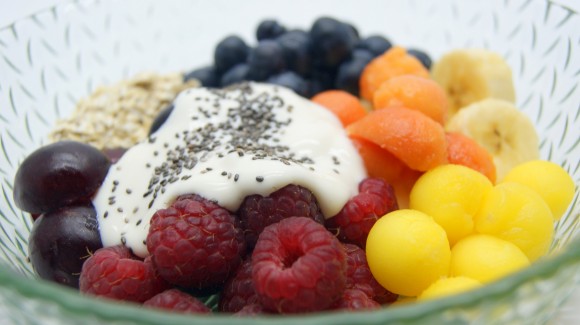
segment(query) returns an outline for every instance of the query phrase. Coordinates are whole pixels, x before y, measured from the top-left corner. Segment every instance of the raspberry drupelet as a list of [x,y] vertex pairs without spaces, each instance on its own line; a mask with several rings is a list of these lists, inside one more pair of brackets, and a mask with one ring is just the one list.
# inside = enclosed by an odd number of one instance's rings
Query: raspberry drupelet
[[355,244],[364,249],[369,231],[377,220],[387,213],[398,209],[398,205],[393,187],[384,180],[380,178],[368,178],[359,183],[359,193],[348,201],[338,214],[326,220],[326,227],[331,231],[337,234],[337,237],[343,242]]
[[159,275],[154,268],[150,258],[147,258],[143,261],[134,256],[127,247],[119,245],[98,249],[90,258],[86,260],[83,266],[80,277],[80,291],[86,294],[126,301],[143,302],[166,289],[168,285]]
[[303,187],[290,184],[276,191],[265,197],[258,195],[251,195],[245,198],[238,211],[239,216],[246,238],[249,247],[253,247],[258,237],[265,227],[286,218],[294,216],[299,217],[307,217],[312,219],[321,224],[324,224],[324,217],[321,211],[316,198],[311,191]]
[[346,254],[339,240],[329,232],[321,225],[311,219],[303,217],[291,217],[282,220],[265,228],[258,240],[252,255],[252,276],[256,291],[262,304],[266,310],[279,313],[301,313],[325,310],[340,298],[346,286]]
[[239,227],[237,219],[228,211],[217,204],[196,195],[185,195],[180,197],[170,206],[166,209],[158,210],[152,218],[147,241],[147,247],[152,257],[153,262],[159,273],[169,283],[183,287],[197,290],[201,293],[210,293],[219,289],[236,269],[246,254],[246,247],[242,231]]
[[236,272],[226,283],[221,293],[218,308],[221,312],[235,313],[241,310],[246,306],[253,304],[259,304],[259,298],[255,290],[254,283],[252,277],[252,266],[251,257],[248,257],[240,266]]
[[148,307],[172,311],[172,312],[176,312],[188,314],[206,314],[210,313],[210,309],[199,300],[196,298],[188,294],[177,289],[169,289],[154,296],[143,303],[143,306]]

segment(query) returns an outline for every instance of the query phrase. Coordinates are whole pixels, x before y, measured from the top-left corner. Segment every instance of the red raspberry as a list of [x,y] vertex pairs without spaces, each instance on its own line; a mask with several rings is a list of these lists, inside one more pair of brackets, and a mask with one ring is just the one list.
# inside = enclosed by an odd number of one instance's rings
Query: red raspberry
[[248,305],[247,305],[234,314],[234,316],[253,316],[266,313],[266,312],[261,304],[257,303],[253,303]]
[[343,293],[342,297],[334,304],[332,309],[345,310],[362,310],[377,309],[381,307],[381,305],[368,296],[366,293],[361,290],[357,289],[346,289]]
[[295,185],[288,185],[265,197],[258,195],[253,195],[246,197],[239,208],[238,213],[246,238],[249,247],[253,247],[255,244],[259,235],[266,226],[273,224],[283,219],[291,217],[308,217],[324,225],[325,219],[321,211],[316,198],[311,191],[303,187]]
[[344,242],[355,244],[364,249],[366,245],[366,240],[371,228],[378,219],[387,213],[398,209],[398,205],[396,199],[393,187],[384,180],[379,178],[368,178],[359,183],[359,193],[348,201],[339,213],[333,217],[326,220],[326,226],[331,232],[336,233],[339,239]]
[[246,306],[254,303],[258,303],[259,299],[254,287],[254,283],[252,279],[252,265],[251,258],[247,258],[240,266],[233,277],[230,278],[226,283],[220,295],[219,310],[223,312],[236,313]]
[[346,285],[347,289],[356,289],[365,293],[368,297],[381,304],[388,304],[397,300],[398,296],[382,287],[373,276],[368,265],[365,251],[353,244],[343,244],[346,253],[347,261],[347,276]]
[[144,302],[143,306],[190,314],[205,314],[210,313],[210,309],[199,300],[192,296],[177,289],[169,289],[156,295]]
[[170,283],[183,287],[200,290],[212,291],[221,286],[236,269],[241,262],[246,252],[244,237],[236,219],[229,211],[210,201],[195,195],[188,195],[177,199],[169,208],[157,211],[151,219],[151,224],[147,240],[147,248],[160,275]]
[[252,257],[252,275],[256,291],[265,309],[281,313],[297,313],[323,310],[331,306],[335,301],[339,299],[346,286],[346,254],[340,242],[321,225],[311,219],[303,217],[291,217],[266,227],[257,241]]
[[108,247],[97,250],[91,257],[87,259],[83,265],[80,277],[80,291],[84,293],[121,300],[137,302],[143,302],[167,288],[167,283],[156,273],[150,258],[148,258],[143,261],[134,256],[127,247],[119,245],[119,246]]

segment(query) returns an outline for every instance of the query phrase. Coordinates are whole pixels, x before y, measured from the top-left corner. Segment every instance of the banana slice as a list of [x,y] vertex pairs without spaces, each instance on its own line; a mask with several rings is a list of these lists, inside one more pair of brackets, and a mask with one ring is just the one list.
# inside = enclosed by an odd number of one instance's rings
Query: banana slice
[[515,166],[530,160],[539,159],[539,140],[534,126],[527,116],[508,101],[490,98],[472,104],[463,108],[449,120],[446,126],[447,131],[460,132],[472,138],[483,147],[492,155],[496,168],[498,182]]
[[470,104],[486,98],[494,98],[503,99],[515,103],[515,91],[513,82],[511,69],[505,60],[498,54],[489,50],[479,49],[460,49],[449,52],[436,62],[432,69],[432,78],[437,82],[446,90],[449,100],[450,105],[448,113],[449,118],[462,108]]

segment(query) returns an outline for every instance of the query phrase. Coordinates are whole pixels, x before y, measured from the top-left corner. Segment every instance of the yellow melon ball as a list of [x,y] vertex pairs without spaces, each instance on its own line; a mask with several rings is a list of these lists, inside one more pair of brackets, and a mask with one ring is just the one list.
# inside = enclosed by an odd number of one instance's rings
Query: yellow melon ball
[[573,198],[575,190],[575,185],[571,176],[559,165],[552,162],[540,160],[534,160],[519,165],[510,170],[503,180],[503,182],[515,182],[529,187],[538,193],[548,205],[556,221],[565,213]]
[[546,254],[552,241],[554,230],[554,219],[550,210],[546,203],[536,192],[525,186],[517,183],[506,182],[496,185],[486,196],[480,209],[475,217],[475,231],[479,233],[492,235],[510,242],[519,247],[528,257],[531,262]]
[[410,208],[421,211],[433,217],[435,221],[445,229],[450,243],[452,247],[457,241],[473,232],[474,226],[474,217],[480,206],[485,196],[494,186],[489,179],[482,174],[470,168],[460,165],[449,164],[437,167],[423,174],[414,185],[410,195]]
[[416,296],[437,279],[448,274],[450,258],[450,248],[445,231],[430,216],[415,210],[404,209],[392,212],[382,217],[374,224],[369,233],[366,244],[366,251],[368,263],[372,274],[383,287],[394,293],[406,296]]
[[482,285],[481,282],[474,279],[463,276],[459,276],[455,277],[450,277],[442,278],[432,284],[417,297],[418,302],[419,301],[447,296],[464,292],[478,287]]
[[483,283],[488,283],[529,265],[530,263],[526,255],[516,246],[510,242],[489,235],[479,234],[475,234],[467,237],[456,243],[451,252],[450,276],[463,276],[474,279]]

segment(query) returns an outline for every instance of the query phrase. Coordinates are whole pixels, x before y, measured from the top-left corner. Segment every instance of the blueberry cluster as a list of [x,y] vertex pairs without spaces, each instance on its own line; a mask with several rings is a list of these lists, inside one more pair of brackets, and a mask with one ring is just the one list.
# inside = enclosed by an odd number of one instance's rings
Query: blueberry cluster
[[[294,90],[297,94],[309,98],[320,92],[331,89],[342,89],[358,97],[359,89],[359,78],[364,68],[372,59],[388,50],[391,46],[391,42],[383,36],[375,35],[361,38],[357,29],[351,24],[328,17],[321,17],[314,22],[309,30],[289,29],[272,19],[262,21],[258,26],[256,32],[257,45],[253,47],[249,46],[241,37],[234,35],[229,36],[220,41],[215,48],[213,65],[196,69],[186,74],[185,79],[198,79],[204,87],[223,87],[243,81],[256,81],[282,85]],[[428,68],[432,65],[429,56],[420,50],[412,49],[408,52],[415,56]]]

